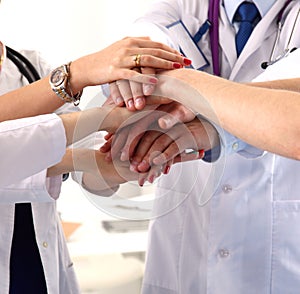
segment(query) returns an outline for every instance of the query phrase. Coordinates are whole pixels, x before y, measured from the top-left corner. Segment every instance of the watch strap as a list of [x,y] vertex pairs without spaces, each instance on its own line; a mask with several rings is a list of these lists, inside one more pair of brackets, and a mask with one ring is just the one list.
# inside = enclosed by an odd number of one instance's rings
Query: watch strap
[[67,63],[69,64],[65,64],[54,70],[53,72],[59,69],[63,71],[62,72],[65,74],[64,79],[66,80],[59,85],[54,85],[50,80],[50,84],[52,89],[57,96],[62,100],[67,103],[72,103],[76,106],[79,105],[81,96],[82,96],[82,91],[79,92],[74,95],[71,88],[70,83],[70,79],[71,75],[70,72],[70,68],[71,62]]

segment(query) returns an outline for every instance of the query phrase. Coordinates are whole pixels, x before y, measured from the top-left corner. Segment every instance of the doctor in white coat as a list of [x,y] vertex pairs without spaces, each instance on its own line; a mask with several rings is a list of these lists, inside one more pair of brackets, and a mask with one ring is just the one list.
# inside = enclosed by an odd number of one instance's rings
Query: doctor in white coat
[[[12,120],[25,116],[29,117],[43,113],[50,113],[55,109],[57,114],[73,112],[80,110],[72,104],[63,102],[51,89],[49,82],[50,67],[35,51],[22,51],[23,55],[29,60],[43,78],[37,82],[25,87],[28,83],[15,64],[4,55],[1,61],[0,90],[2,110],[0,128],[1,138],[18,136],[20,146],[16,146],[16,137],[0,150],[4,156],[6,151],[10,155],[17,151],[19,161],[12,166],[10,158],[0,164],[9,164],[9,171],[6,175],[3,165],[0,174],[4,178],[0,180],[0,224],[1,228],[0,271],[1,280],[0,287],[0,293],[54,293],[76,293],[80,292],[74,273],[73,264],[70,259],[61,225],[56,209],[56,200],[59,196],[62,181],[61,174],[47,177],[47,167],[56,163],[64,155],[67,141],[66,134],[61,121],[55,114],[16,120]],[[183,63],[183,58],[172,49],[160,44],[150,42],[145,39],[124,39],[119,42],[114,43],[115,49],[106,48],[96,54],[82,57],[73,62],[70,70],[72,79],[70,83],[75,94],[87,85],[93,85],[107,82],[111,79],[137,77],[136,72],[130,70],[135,64],[135,56],[145,49],[149,54],[146,62],[159,62],[163,68],[171,68],[177,61]],[[26,142],[28,147],[30,143],[34,146],[29,154],[24,151],[20,143],[26,139],[32,142]],[[113,69],[107,76],[107,68],[113,65]],[[26,172],[14,169],[26,169],[26,165],[29,166]],[[24,136],[20,136],[20,128],[25,132]],[[134,50],[130,52],[123,49],[127,47]],[[115,65],[111,57],[117,56]],[[141,57],[140,61],[141,65],[145,60]],[[141,77],[149,80],[153,77]],[[158,51],[159,58],[154,57]],[[103,117],[97,113],[98,119]],[[39,161],[33,163],[34,158]],[[142,42],[146,46],[140,46]]]
[[[157,196],[163,196],[154,213],[161,216],[152,220],[143,287],[143,294],[228,293],[232,294],[249,293],[297,293],[300,286],[300,256],[299,241],[300,209],[299,162],[272,154],[245,144],[229,134],[225,134],[220,157],[216,163],[196,161],[173,166],[169,175],[160,179],[156,192]],[[282,54],[284,50],[300,46],[300,23],[297,16],[300,8],[300,1],[254,1],[262,18],[257,24],[241,54],[237,56],[235,44],[236,26],[233,20],[237,8],[242,1],[225,1],[220,1],[219,12],[219,47],[220,75],[225,78],[241,82],[248,82],[264,71],[261,64]],[[189,36],[195,36],[208,17],[209,0],[169,0],[156,2],[146,15],[138,20],[135,27],[139,33],[148,34],[153,39],[162,41],[182,50],[185,55],[192,59],[194,67],[213,74],[209,31],[205,32],[195,48]],[[212,182],[212,186],[206,185],[212,165],[217,165],[220,160],[224,162],[218,166],[220,178]],[[277,36],[279,20],[283,23],[281,33]],[[202,201],[203,193],[211,200],[206,203]],[[292,78],[300,73],[292,72]]]

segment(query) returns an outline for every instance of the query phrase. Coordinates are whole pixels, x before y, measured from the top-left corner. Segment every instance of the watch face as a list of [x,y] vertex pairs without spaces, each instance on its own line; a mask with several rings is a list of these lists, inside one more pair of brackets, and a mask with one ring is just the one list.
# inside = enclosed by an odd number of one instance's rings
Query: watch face
[[63,82],[65,77],[65,73],[60,69],[58,69],[54,71],[51,76],[51,82],[54,86],[58,86]]

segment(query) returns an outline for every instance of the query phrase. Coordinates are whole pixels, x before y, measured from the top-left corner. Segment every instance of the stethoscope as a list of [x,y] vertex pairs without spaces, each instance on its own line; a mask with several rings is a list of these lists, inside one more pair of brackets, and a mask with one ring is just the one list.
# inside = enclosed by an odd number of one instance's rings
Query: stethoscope
[[33,83],[41,78],[39,74],[35,68],[32,64],[25,56],[11,48],[7,46],[5,46],[6,50],[6,55],[16,66],[21,73],[27,80],[29,83]]
[[[206,32],[209,29],[211,51],[212,59],[212,63],[213,71],[214,75],[220,76],[220,71],[219,48],[219,18],[220,4],[220,0],[210,0],[209,3],[208,13],[208,17],[207,21],[203,24],[193,39],[197,43]],[[269,60],[262,63],[261,65],[263,69],[267,68],[270,65],[285,57],[294,50],[289,48],[290,44],[295,28],[300,12],[300,8],[296,16],[292,30],[289,39],[287,46],[283,53],[276,57],[275,56],[276,47],[278,46],[279,39],[283,24],[283,16],[284,12],[292,0],[287,0],[282,8],[278,14],[277,23],[277,32],[274,44],[272,48],[271,54]]]
[[274,44],[273,45],[270,57],[268,61],[264,62],[262,62],[261,66],[264,70],[265,69],[270,65],[271,65],[284,58],[296,49],[297,48],[290,48],[290,45],[294,32],[300,13],[300,8],[298,11],[295,18],[291,32],[286,47],[283,52],[283,53],[275,57],[275,53],[277,45],[278,45],[281,32],[283,24],[282,20],[282,16],[284,11],[287,6],[291,1],[287,1],[282,9],[279,14],[277,23],[278,27]]

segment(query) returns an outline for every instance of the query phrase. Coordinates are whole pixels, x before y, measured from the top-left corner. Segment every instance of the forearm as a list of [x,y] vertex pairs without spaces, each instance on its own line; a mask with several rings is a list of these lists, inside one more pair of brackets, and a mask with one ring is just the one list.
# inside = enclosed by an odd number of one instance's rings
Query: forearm
[[292,78],[294,79],[275,80],[271,81],[257,82],[248,83],[248,85],[253,86],[265,88],[281,90],[287,90],[296,92],[300,92],[300,79]]
[[59,163],[53,166],[48,168],[47,173],[48,177],[60,175],[66,173],[75,171],[92,172],[97,172],[97,168],[95,165],[95,150],[89,149],[67,149],[65,154],[62,159]]
[[[163,78],[162,87],[161,91],[174,95],[176,100],[190,107],[208,118],[218,124],[229,132],[247,142],[259,148],[290,157],[299,159],[300,115],[300,94],[290,91],[265,89],[236,83],[200,72],[192,70],[184,69],[166,73],[169,77],[173,77],[182,81],[173,81],[168,85],[169,79]],[[201,99],[201,95],[206,98]]]
[[0,122],[2,121],[14,119],[39,115],[54,112],[58,108],[63,105],[63,101],[58,97],[56,95],[51,89],[48,81],[48,77],[47,77],[34,83],[22,88],[15,90],[3,95],[0,97],[1,109],[0,118]]

